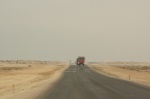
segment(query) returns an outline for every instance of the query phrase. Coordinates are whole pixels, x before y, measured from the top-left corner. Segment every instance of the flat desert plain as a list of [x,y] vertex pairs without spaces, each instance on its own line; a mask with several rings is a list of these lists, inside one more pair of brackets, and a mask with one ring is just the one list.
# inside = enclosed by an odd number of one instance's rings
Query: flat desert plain
[[108,76],[117,78],[121,79],[126,80],[140,84],[148,86],[150,86],[150,63],[142,62],[108,62],[104,63],[101,63],[89,64],[89,67],[97,72]]
[[34,99],[48,88],[52,87],[55,83],[61,76],[64,71],[68,66],[68,64],[60,62],[56,62],[36,61],[26,61],[20,60],[22,61],[0,61],[0,99]]

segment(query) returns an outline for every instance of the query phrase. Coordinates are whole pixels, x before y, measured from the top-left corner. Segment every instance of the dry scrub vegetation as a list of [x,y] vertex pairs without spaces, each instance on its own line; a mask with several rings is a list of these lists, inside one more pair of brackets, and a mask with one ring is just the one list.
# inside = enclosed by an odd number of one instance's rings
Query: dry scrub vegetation
[[39,90],[44,90],[44,86],[48,87],[54,83],[61,75],[66,68],[67,68],[67,64],[60,62],[51,62],[33,61],[1,61],[0,64],[0,99],[27,99],[25,98],[34,99],[41,91]]
[[150,63],[146,63],[134,62],[135,63],[131,62],[109,62],[107,63],[91,64],[89,64],[89,67],[94,70],[100,73],[108,76],[117,78],[126,80],[134,82],[145,85],[150,86]]

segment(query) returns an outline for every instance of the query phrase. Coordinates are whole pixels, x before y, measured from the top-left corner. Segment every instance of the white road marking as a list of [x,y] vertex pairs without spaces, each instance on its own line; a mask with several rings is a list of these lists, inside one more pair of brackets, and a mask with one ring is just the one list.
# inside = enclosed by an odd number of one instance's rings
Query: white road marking
[[68,72],[77,72],[75,71],[65,71]]

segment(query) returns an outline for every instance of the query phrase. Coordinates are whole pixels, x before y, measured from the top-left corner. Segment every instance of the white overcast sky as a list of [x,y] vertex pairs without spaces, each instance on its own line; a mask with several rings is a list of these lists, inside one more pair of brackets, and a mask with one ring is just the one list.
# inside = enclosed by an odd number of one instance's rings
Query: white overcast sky
[[81,56],[85,56],[88,62],[89,61],[146,61],[150,62],[150,0],[0,0],[0,60],[14,60],[18,59],[31,60],[53,60],[66,61],[70,60],[75,61],[76,57]]

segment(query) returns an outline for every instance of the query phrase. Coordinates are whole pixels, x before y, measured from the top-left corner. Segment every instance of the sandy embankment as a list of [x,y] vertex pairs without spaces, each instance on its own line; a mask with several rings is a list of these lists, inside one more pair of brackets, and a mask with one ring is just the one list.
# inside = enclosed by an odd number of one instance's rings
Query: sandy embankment
[[108,76],[117,78],[130,81],[138,83],[143,85],[150,86],[150,64],[148,63],[125,63],[121,62],[123,63],[113,63],[97,64],[90,64],[89,67],[97,72]]
[[21,63],[16,63],[18,64],[11,62],[12,63],[6,62],[0,62],[0,99],[37,99],[35,98],[48,88],[52,87],[55,82],[59,79],[64,71],[68,66],[67,64],[63,63],[56,62],[51,63],[37,62],[30,62],[30,64],[25,62],[23,64]]

